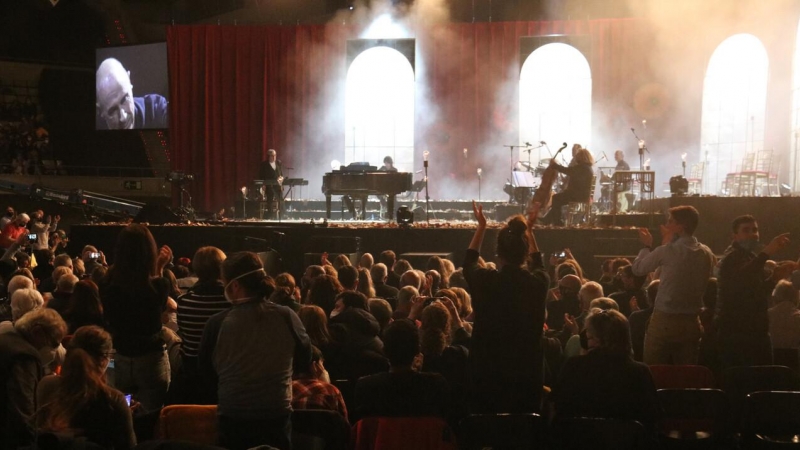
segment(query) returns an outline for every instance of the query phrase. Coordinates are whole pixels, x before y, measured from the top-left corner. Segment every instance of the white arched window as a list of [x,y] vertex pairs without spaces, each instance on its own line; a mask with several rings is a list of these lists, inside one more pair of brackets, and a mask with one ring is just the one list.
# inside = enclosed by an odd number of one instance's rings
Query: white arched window
[[352,162],[367,162],[380,167],[385,156],[392,156],[399,171],[412,171],[414,151],[414,94],[415,82],[413,69],[407,58],[395,49],[380,46],[365,50],[354,59],[348,70],[346,85],[345,116],[345,164]]
[[749,34],[738,34],[728,38],[719,45],[711,56],[704,81],[701,132],[701,146],[706,166],[703,182],[703,192],[711,194],[720,193],[727,174],[739,171],[746,154],[763,150],[766,97],[768,76],[768,59],[766,50],[758,38]]
[[[527,58],[522,67],[520,75],[520,143],[546,141],[553,152],[565,141],[577,142],[590,149],[592,94],[592,83],[590,66],[583,54],[573,46],[562,43],[551,43],[539,47]],[[545,148],[531,154],[532,162],[550,156]],[[567,162],[572,157],[568,148],[563,154]],[[527,162],[527,153],[520,153],[520,159]]]
[[792,94],[792,124],[791,147],[791,161],[790,176],[792,192],[796,192],[800,191],[800,25],[796,37],[793,67]]

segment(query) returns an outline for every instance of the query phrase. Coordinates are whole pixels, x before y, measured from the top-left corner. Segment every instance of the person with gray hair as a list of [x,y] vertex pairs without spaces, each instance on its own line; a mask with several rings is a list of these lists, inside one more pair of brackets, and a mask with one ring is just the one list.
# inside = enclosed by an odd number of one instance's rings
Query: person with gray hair
[[588,353],[566,360],[549,398],[554,404],[556,418],[581,417],[597,417],[640,421],[649,430],[653,429],[659,416],[660,407],[653,379],[647,366],[633,360],[629,326],[626,318],[619,311],[592,309],[586,321],[586,329]]
[[57,312],[43,307],[24,315],[16,322],[13,331],[3,334],[0,340],[0,364],[5,370],[0,371],[0,403],[3,407],[3,412],[0,416],[0,448],[15,448],[26,447],[33,443],[35,434],[31,419],[38,406],[35,398],[36,388],[44,373],[44,367],[53,361],[55,352],[66,333],[67,325]]
[[391,304],[393,309],[396,307],[399,290],[396,288],[387,284],[388,276],[388,269],[386,265],[382,263],[377,263],[372,266],[370,272],[377,297],[387,300]]
[[412,286],[404,286],[399,290],[397,298],[397,305],[392,316],[394,320],[405,318],[407,318],[411,311],[411,307],[414,299],[420,295],[416,287]]
[[579,316],[575,318],[576,321],[580,329],[583,329],[585,319],[590,309],[590,305],[592,301],[598,298],[604,297],[604,291],[601,283],[590,281],[583,284],[579,290],[578,295],[582,312]]
[[370,270],[372,267],[374,263],[374,259],[371,253],[364,253],[361,257],[359,263],[359,268],[364,268],[368,270]]
[[595,299],[590,302],[590,310],[598,309],[606,311],[611,310],[619,311],[619,305],[613,299],[606,297],[601,297],[596,299]]
[[53,291],[52,296],[47,303],[47,307],[55,310],[64,316],[70,300],[75,285],[80,279],[74,274],[69,273],[60,276],[57,282],[55,291]]
[[33,289],[34,285],[33,281],[29,278],[25,276],[21,275],[15,275],[9,282],[7,288],[8,294],[10,298],[16,290],[25,288],[29,289]]
[[800,293],[794,287],[790,281],[784,280],[780,280],[777,284],[772,293],[772,298],[774,306],[768,310],[769,322],[769,333],[771,337],[773,348],[800,348],[800,309],[797,308],[800,301]]
[[282,211],[282,189],[281,185],[284,179],[282,169],[282,164],[280,160],[277,160],[277,151],[270,148],[267,152],[267,159],[261,163],[259,174],[259,180],[265,181],[271,181],[278,184],[268,185],[263,185],[263,197],[266,202],[267,218],[273,218],[274,208],[273,202],[278,202],[278,210]]
[[32,311],[40,308],[44,305],[44,301],[42,295],[34,289],[30,288],[23,288],[15,291],[11,297],[12,319],[15,323],[17,321],[26,314]]
[[423,286],[424,274],[420,275],[420,272],[415,270],[411,269],[402,274],[400,281],[400,288],[402,289],[403,287],[410,286],[414,287],[417,291],[421,291]]

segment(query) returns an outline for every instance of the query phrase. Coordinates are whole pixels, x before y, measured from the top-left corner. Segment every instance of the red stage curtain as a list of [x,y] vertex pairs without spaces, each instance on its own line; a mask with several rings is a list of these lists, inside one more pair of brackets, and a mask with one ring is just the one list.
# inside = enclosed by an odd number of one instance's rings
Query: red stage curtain
[[[357,32],[345,25],[275,26],[198,26],[169,26],[168,33],[171,97],[172,168],[196,174],[197,180],[191,187],[197,209],[213,210],[232,205],[238,189],[256,177],[259,164],[269,147],[277,149],[285,167],[295,167],[287,176],[305,176],[311,180],[310,196],[318,196],[321,174],[329,170],[329,160],[313,160],[319,149],[331,149],[331,155],[339,155],[344,144],[344,110],[331,112],[327,105],[343,104],[346,70],[346,39],[358,38]],[[442,25],[417,35],[417,83],[424,82],[428,90],[417,93],[439,110],[434,117],[418,110],[415,133],[417,157],[426,148],[457,158],[465,146],[486,156],[496,152],[500,161],[506,161],[501,145],[517,142],[518,89],[520,37],[553,34],[580,34],[590,36],[592,48],[589,58],[593,79],[593,109],[627,122],[634,89],[649,78],[649,68],[637,66],[647,43],[644,22],[635,18],[585,21],[511,22]],[[463,176],[446,163],[431,166],[431,176]],[[614,124],[593,120],[593,139]]]

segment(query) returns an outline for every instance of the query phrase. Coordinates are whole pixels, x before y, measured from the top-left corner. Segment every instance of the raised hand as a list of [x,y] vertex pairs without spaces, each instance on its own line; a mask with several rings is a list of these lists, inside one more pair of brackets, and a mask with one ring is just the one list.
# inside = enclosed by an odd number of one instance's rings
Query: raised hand
[[485,218],[483,211],[482,206],[474,201],[472,203],[474,215],[479,227],[485,228],[487,223],[486,216]]
[[638,230],[639,238],[643,245],[648,247],[652,247],[653,241],[653,237],[647,228],[639,228]]
[[783,234],[776,236],[763,250],[764,253],[771,256],[777,253],[784,248],[791,242],[789,238],[789,233],[783,233]]

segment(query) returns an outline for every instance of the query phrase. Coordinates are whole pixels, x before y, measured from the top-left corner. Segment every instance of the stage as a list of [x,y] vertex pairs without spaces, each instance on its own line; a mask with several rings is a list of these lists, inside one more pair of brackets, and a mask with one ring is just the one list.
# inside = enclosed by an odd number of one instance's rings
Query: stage
[[[404,253],[451,253],[453,262],[459,267],[474,231],[467,201],[436,202],[438,216],[447,211],[450,220],[439,219],[426,223],[423,209],[416,209],[416,223],[404,229],[393,223],[372,221],[330,220],[286,220],[281,222],[251,219],[178,225],[150,225],[151,230],[158,244],[168,244],[177,256],[191,256],[199,246],[214,245],[228,252],[247,250],[259,252],[271,249],[281,254],[283,268],[298,276],[308,264],[317,263],[321,252],[355,254],[368,252],[376,256],[383,250],[392,249],[399,256]],[[783,232],[790,232],[794,242],[775,259],[797,259],[800,246],[800,223],[797,219],[800,208],[800,197],[673,197],[655,199],[651,204],[643,204],[641,209],[648,210],[652,207],[653,214],[638,213],[616,215],[617,226],[609,226],[609,215],[598,216],[595,226],[573,227],[537,227],[535,232],[539,246],[547,254],[569,247],[590,278],[598,278],[600,261],[611,256],[635,256],[641,247],[635,227],[648,227],[659,242],[658,226],[664,222],[666,210],[672,206],[691,205],[697,208],[701,216],[696,236],[719,256],[730,243],[730,222],[737,216],[750,213],[758,219],[763,242]],[[71,248],[81,248],[88,243],[98,246],[113,260],[113,245],[122,224],[75,224],[70,227]],[[495,202],[483,202],[488,216],[503,222],[510,214],[518,212],[519,206]],[[487,230],[481,254],[488,260],[493,261],[499,224]]]
[[[390,248],[399,256],[405,253],[452,253],[452,260],[459,268],[474,232],[474,222],[418,224],[403,229],[394,224],[363,222],[348,222],[320,224],[300,223],[281,223],[265,221],[234,221],[234,222],[198,225],[151,225],[150,229],[159,245],[168,244],[173,250],[176,258],[183,256],[192,257],[195,250],[204,245],[216,246],[229,253],[242,250],[263,251],[274,249],[282,256],[283,269],[299,276],[307,264],[319,263],[319,255],[326,250],[329,254],[370,252],[376,257],[381,252]],[[540,249],[548,254],[569,247],[589,277],[599,276],[599,261],[609,256],[633,256],[640,248],[636,230],[631,228],[543,228],[534,230]],[[122,225],[82,225],[71,226],[71,246],[81,248],[88,243],[103,249],[113,262],[113,245]],[[485,260],[495,260],[495,244],[499,227],[487,229],[482,251]]]

